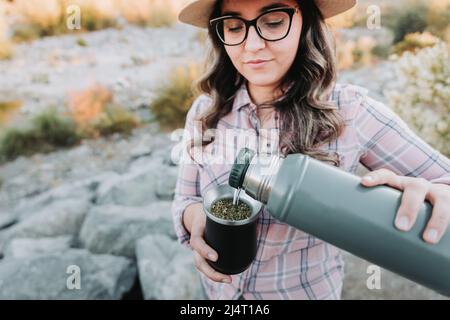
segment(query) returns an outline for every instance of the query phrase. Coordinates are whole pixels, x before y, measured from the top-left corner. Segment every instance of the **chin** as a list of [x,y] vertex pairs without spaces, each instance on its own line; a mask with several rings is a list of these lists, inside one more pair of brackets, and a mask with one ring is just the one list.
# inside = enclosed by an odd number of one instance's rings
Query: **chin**
[[268,73],[264,73],[266,74],[256,74],[258,75],[253,74],[245,76],[246,79],[252,84],[258,86],[273,86],[279,82],[279,80],[272,75]]

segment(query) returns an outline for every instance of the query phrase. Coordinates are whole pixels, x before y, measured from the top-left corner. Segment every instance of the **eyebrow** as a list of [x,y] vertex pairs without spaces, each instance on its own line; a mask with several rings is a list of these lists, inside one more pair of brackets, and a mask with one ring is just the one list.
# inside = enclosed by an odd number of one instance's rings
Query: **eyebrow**
[[[275,3],[262,7],[259,11],[259,13],[263,13],[263,12],[268,10],[277,8],[281,7],[285,7],[288,6],[284,3],[280,3]],[[240,16],[241,14],[240,12],[232,11],[227,11],[222,14],[222,15],[226,16],[224,15]]]

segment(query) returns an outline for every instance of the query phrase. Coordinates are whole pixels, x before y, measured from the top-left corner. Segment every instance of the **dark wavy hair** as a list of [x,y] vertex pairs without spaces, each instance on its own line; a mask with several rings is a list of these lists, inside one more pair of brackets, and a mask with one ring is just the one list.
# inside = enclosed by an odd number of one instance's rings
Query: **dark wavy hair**
[[[289,88],[280,99],[270,104],[279,112],[280,122],[279,151],[284,156],[291,153],[302,153],[322,161],[330,162],[335,166],[340,166],[339,155],[335,152],[329,153],[318,149],[322,144],[335,140],[342,133],[345,123],[336,106],[328,100],[335,83],[336,75],[334,42],[321,13],[315,4],[313,0],[299,0],[298,4],[302,13],[303,22],[298,52],[292,65],[282,80],[278,89]],[[206,94],[212,98],[212,108],[198,119],[202,124],[202,131],[216,128],[220,119],[231,112],[234,99],[238,90],[245,80],[235,68],[216,32],[209,26],[208,32],[210,43],[210,50],[206,64],[206,71],[196,84],[199,92]],[[216,2],[211,19],[221,15],[222,0]],[[213,136],[209,141],[202,141],[200,145],[204,146],[215,140]]]

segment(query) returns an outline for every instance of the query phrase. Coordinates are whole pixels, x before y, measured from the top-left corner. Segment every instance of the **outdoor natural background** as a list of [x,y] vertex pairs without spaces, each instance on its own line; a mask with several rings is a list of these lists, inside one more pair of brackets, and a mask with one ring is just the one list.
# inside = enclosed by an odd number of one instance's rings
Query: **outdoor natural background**
[[[195,96],[190,86],[201,71],[208,36],[202,31],[176,22],[176,13],[186,1],[164,0],[0,0],[0,299],[65,299],[191,299],[202,298],[191,252],[176,242],[170,212],[178,168],[171,158],[171,130],[183,127],[185,115]],[[386,103],[402,117],[419,136],[446,155],[450,157],[450,0],[416,1],[367,1],[361,1],[357,8],[329,22],[335,35],[339,68],[339,80],[368,88],[372,96]],[[441,299],[446,298],[383,269],[380,290],[368,290],[366,284],[369,263],[346,253],[346,277],[343,294],[344,299]],[[67,5],[76,4],[81,8],[81,30],[69,30],[66,25]],[[381,28],[371,29],[366,26],[368,5],[379,5],[381,9]],[[69,290],[78,283],[72,278],[79,270],[81,274],[81,290]]]

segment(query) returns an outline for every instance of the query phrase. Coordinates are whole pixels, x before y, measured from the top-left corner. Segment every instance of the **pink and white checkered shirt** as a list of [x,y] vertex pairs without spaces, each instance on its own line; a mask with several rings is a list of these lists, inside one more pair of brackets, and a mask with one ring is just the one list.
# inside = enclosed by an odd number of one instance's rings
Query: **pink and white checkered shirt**
[[[213,282],[201,273],[201,278],[205,291],[210,299],[238,299],[241,295],[246,299],[340,299],[344,274],[344,262],[339,249],[313,236],[272,218],[265,207],[257,222],[258,247],[256,258],[247,270],[237,275],[233,275],[231,284]],[[371,171],[382,168],[387,168],[399,175],[417,177],[422,177],[434,183],[450,184],[450,160],[426,143],[412,131],[398,115],[385,105],[369,97],[367,89],[352,85],[337,84],[329,98],[338,107],[346,122],[345,130],[338,139],[320,149],[337,152],[341,157],[341,169],[355,174],[359,162]],[[222,184],[227,184],[232,162],[218,163],[213,162],[185,163],[181,160],[172,213],[176,233],[180,242],[189,247],[189,235],[182,222],[182,216],[185,209],[190,204],[202,201],[202,195],[211,187]],[[256,114],[256,105],[252,102],[244,83],[235,97],[232,111],[220,120],[217,127],[218,131],[245,129],[256,138],[258,145],[265,147],[269,150],[278,150],[278,140],[260,134],[261,123]],[[185,128],[191,138],[199,123],[195,120],[211,106],[211,99],[205,94],[196,99],[188,113]],[[264,127],[278,130],[278,114],[274,111]],[[240,149],[245,146],[241,138],[235,145],[231,160],[235,158]],[[220,138],[205,148],[221,149]]]

